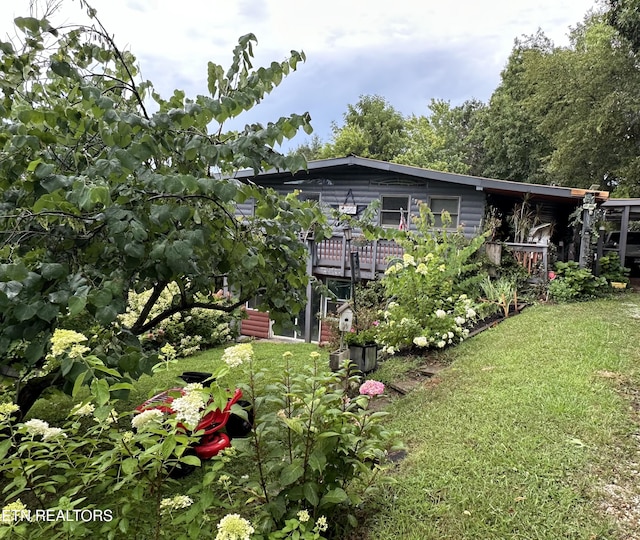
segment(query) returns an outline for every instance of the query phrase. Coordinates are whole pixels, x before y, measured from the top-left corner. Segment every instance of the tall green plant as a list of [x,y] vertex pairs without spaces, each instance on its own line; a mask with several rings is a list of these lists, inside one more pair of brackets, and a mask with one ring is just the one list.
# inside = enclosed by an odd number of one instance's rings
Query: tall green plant
[[399,348],[409,347],[414,344],[420,347],[443,347],[463,339],[469,332],[464,328],[476,315],[474,300],[477,285],[482,276],[477,273],[481,265],[474,257],[486,239],[484,235],[468,240],[460,230],[453,232],[446,230],[452,221],[446,211],[442,216],[442,228],[437,228],[433,214],[426,205],[421,205],[419,216],[416,220],[417,230],[397,234],[396,239],[405,252],[401,261],[391,262],[383,279],[385,291],[390,302],[383,314],[384,319],[379,328],[379,341],[385,345],[388,352],[394,352]]
[[311,353],[311,364],[306,368],[295,373],[289,366],[290,353],[285,353],[283,375],[275,381],[266,370],[257,370],[251,363],[244,394],[252,404],[256,419],[252,437],[235,445],[242,455],[247,455],[255,466],[256,474],[245,488],[254,495],[252,500],[261,503],[261,518],[257,529],[264,532],[277,530],[296,518],[300,511],[307,512],[314,520],[328,517],[333,533],[357,525],[355,510],[369,493],[380,488],[389,479],[385,473],[386,452],[402,445],[396,434],[386,429],[383,420],[387,413],[370,411],[367,406],[370,399],[385,388],[380,382],[362,385],[359,396],[352,398],[348,389],[359,386],[359,380],[347,366],[336,373],[330,373],[319,363],[319,353]]

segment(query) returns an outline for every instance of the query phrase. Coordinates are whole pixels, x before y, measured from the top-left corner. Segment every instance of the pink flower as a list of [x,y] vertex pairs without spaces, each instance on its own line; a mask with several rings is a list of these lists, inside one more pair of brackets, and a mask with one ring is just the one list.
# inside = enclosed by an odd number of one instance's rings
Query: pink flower
[[383,394],[385,389],[385,385],[381,382],[373,380],[366,380],[360,387],[358,392],[362,395],[375,396]]
[[555,272],[554,271],[550,271],[549,270],[548,275],[549,280],[553,280],[557,277]]
[[379,327],[379,320],[378,322],[377,320],[373,322],[373,326],[377,327],[378,325]]

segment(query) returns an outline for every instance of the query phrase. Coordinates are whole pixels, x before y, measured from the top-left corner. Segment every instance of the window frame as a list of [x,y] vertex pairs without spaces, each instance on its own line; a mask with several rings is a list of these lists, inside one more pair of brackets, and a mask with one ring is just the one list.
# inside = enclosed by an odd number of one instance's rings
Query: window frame
[[433,200],[453,200],[457,201],[457,211],[455,214],[455,219],[453,219],[454,215],[450,213],[452,218],[452,222],[450,226],[445,229],[448,230],[456,230],[460,225],[461,196],[444,196],[430,196],[429,198],[428,205],[435,219],[437,219],[441,224],[436,228],[442,228],[442,221],[441,217],[442,213],[442,209],[438,212],[434,211],[433,206]]
[[[400,214],[400,210],[384,210],[384,199],[389,198],[404,199],[407,203],[406,208],[402,207],[407,227],[409,226],[409,217],[410,213],[412,196],[403,194],[380,194],[379,225],[385,228],[399,228],[401,216]],[[397,222],[392,224],[387,224],[383,223],[383,216],[386,214],[397,214],[398,218]]]

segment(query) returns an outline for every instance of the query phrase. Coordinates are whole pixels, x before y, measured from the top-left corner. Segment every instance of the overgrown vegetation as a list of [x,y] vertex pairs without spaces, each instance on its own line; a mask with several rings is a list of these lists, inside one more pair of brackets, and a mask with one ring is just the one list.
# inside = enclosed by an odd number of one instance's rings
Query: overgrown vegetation
[[475,300],[482,276],[478,274],[480,263],[476,261],[475,255],[485,239],[482,235],[469,240],[459,231],[447,231],[451,221],[446,211],[441,215],[442,226],[437,228],[434,216],[426,205],[421,204],[416,233],[409,231],[395,239],[403,247],[404,255],[402,261],[392,261],[385,273],[383,284],[389,301],[378,329],[378,341],[391,353],[414,346],[441,348],[462,341],[468,334],[468,324],[477,317],[477,306]]
[[[75,404],[66,420],[55,426],[37,417],[14,425],[15,404],[0,403],[0,424],[9,436],[0,446],[0,471],[5,479],[5,512],[15,512],[0,531],[23,538],[53,537],[62,529],[68,538],[93,536],[137,538],[159,538],[171,534],[187,538],[211,537],[235,519],[256,538],[288,538],[289,532],[306,530],[312,538],[339,537],[357,524],[354,509],[388,482],[385,466],[387,452],[400,444],[399,437],[382,421],[387,413],[368,411],[368,402],[385,389],[371,380],[357,391],[361,381],[344,370],[332,374],[318,352],[312,351],[305,363],[288,351],[268,358],[268,368],[259,369],[263,355],[255,359],[251,344],[228,347],[214,365],[210,387],[189,383],[182,394],[174,390],[173,414],[157,408],[131,413],[128,407],[118,415],[105,380],[93,381],[90,395]],[[225,404],[232,391],[228,389],[233,378],[245,391],[246,407],[253,412],[253,429],[248,439],[233,439],[233,446],[209,462],[203,462],[192,452],[204,434],[194,429],[202,417]],[[56,520],[27,521],[21,518],[20,510],[34,514],[37,509],[74,512],[74,508],[105,519],[78,519],[63,523]],[[176,470],[195,466],[200,472],[182,483],[171,479]],[[75,347],[78,343],[69,342],[60,353],[67,355]],[[83,394],[80,384],[74,390]]]

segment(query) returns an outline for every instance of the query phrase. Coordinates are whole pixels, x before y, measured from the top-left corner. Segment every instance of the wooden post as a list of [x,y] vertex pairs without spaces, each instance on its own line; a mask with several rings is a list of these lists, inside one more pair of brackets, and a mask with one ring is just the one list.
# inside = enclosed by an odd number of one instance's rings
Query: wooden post
[[306,272],[309,277],[309,281],[306,288],[306,292],[307,300],[305,310],[304,340],[307,344],[311,342],[312,326],[314,317],[312,311],[312,297],[313,291],[311,279],[313,275],[313,263],[314,241],[311,237],[307,241],[307,245],[308,251]]
[[630,208],[627,204],[624,208],[622,215],[620,229],[619,245],[618,250],[621,263],[624,266],[626,256],[627,246],[628,233],[630,214]]
[[594,271],[594,276],[599,276],[601,271],[600,260],[602,258],[604,249],[604,239],[605,227],[600,225],[599,230],[599,235],[597,245],[596,259]]

